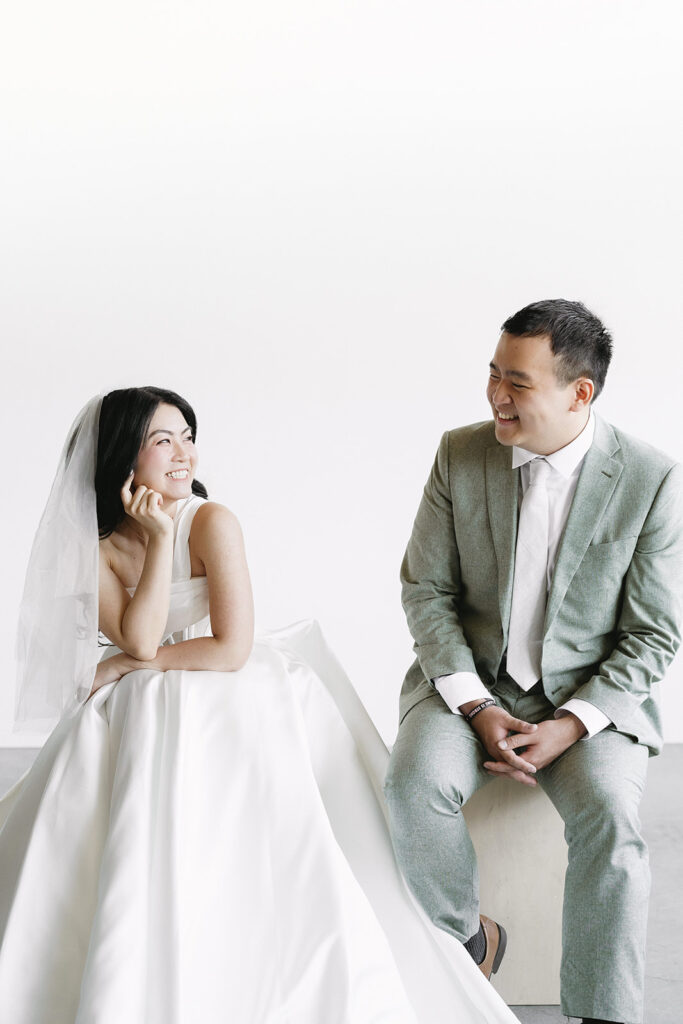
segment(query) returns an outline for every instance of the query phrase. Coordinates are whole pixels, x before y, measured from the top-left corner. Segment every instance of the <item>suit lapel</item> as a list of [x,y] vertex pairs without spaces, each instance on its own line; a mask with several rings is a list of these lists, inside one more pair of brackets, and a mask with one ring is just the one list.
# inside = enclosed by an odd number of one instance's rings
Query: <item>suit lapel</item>
[[561,605],[570,584],[582,560],[608,504],[622,471],[622,465],[611,456],[620,448],[610,426],[597,417],[594,443],[586,454],[559,548],[547,605],[544,627],[544,635],[548,631]]
[[507,631],[511,601],[518,513],[518,486],[519,472],[512,469],[512,448],[496,444],[486,450],[486,500],[489,519],[498,566],[498,580],[500,615],[504,632]]

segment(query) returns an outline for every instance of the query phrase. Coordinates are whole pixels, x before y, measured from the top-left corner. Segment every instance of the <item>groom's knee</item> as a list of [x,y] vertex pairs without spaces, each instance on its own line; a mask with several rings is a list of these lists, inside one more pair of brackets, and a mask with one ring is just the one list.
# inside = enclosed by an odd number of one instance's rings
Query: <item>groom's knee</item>
[[[602,745],[606,748],[603,757],[579,757],[584,748],[578,750],[574,764],[568,763],[557,807],[565,821],[567,839],[572,853],[579,853],[584,857],[595,851],[613,849],[620,846],[629,848],[633,854],[644,855],[646,848],[640,833],[639,805],[644,785],[647,762],[647,751],[624,741],[623,736],[604,736]],[[601,754],[598,747],[601,737],[597,736],[596,755]]]
[[642,836],[637,802],[629,792],[597,784],[595,788],[586,798],[582,806],[566,823],[566,836],[572,857],[578,852],[582,858],[605,859],[610,862],[610,870],[616,870],[622,863],[631,864],[634,860],[647,859],[647,847]]
[[462,795],[458,789],[452,765],[443,763],[430,757],[427,751],[396,747],[392,753],[384,786],[385,795],[393,820],[404,819],[415,821],[429,816],[434,813],[458,813],[462,803]]
[[464,720],[450,712],[439,697],[416,704],[403,720],[391,755],[385,785],[385,794],[394,833],[431,823],[430,827],[445,825],[460,813],[461,806],[481,783],[481,753],[475,735]]

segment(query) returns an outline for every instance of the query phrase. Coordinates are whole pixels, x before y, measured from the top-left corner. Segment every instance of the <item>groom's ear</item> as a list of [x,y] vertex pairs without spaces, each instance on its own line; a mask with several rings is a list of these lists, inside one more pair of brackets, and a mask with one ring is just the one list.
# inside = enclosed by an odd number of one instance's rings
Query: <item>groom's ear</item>
[[577,379],[572,386],[574,390],[574,399],[570,407],[570,411],[578,411],[589,406],[593,398],[595,392],[595,388],[593,380],[587,377],[583,377]]

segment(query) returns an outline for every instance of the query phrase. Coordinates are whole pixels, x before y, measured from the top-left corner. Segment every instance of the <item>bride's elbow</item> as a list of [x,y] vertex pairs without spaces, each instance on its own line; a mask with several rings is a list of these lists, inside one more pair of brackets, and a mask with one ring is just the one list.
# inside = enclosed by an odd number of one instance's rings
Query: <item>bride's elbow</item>
[[221,671],[232,672],[239,671],[247,662],[252,650],[253,644],[253,637],[247,641],[237,642],[221,644]]
[[143,641],[131,641],[126,643],[122,650],[132,658],[138,661],[145,662],[152,661],[156,658],[158,651],[158,645],[154,645]]
[[229,668],[226,670],[236,672],[243,668],[247,662],[251,651],[251,646],[248,650],[244,649],[240,652],[235,652],[229,660]]
[[252,650],[252,645],[250,645],[248,649],[244,649],[241,653],[235,660],[235,664],[234,671],[237,671],[244,667],[247,662]]

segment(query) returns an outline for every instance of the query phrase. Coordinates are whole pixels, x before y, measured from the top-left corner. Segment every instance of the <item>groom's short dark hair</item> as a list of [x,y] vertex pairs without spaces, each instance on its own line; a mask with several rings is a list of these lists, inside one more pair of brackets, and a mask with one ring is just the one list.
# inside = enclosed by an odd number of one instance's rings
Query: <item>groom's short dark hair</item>
[[549,334],[551,351],[557,357],[556,374],[560,384],[565,385],[581,377],[589,377],[594,383],[594,399],[602,390],[612,354],[612,338],[600,320],[580,302],[557,299],[536,302],[526,306],[505,321],[501,329],[510,335],[534,337]]

